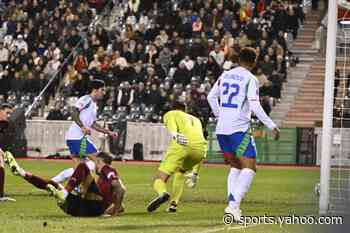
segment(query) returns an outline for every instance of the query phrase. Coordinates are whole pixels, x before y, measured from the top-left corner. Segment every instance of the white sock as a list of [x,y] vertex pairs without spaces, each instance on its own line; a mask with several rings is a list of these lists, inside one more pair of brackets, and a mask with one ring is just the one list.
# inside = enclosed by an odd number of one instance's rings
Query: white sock
[[233,190],[236,186],[239,174],[240,174],[241,170],[233,167],[231,167],[229,174],[227,178],[227,194],[228,192],[227,196],[229,197],[231,192],[232,194],[233,192]]
[[25,177],[26,176],[26,172],[23,168],[19,167],[18,167],[17,171],[18,173],[21,177]]
[[245,169],[242,169],[239,175],[237,180],[237,184],[233,191],[233,199],[235,200],[229,200],[229,206],[232,208],[239,208],[241,200],[242,200],[249,189],[254,177],[256,173],[251,169],[247,168],[243,168]]
[[96,168],[96,166],[94,162],[90,160],[85,162],[91,172],[95,172]]
[[62,183],[67,180],[73,175],[74,171],[74,169],[73,168],[69,168],[67,169],[66,169],[61,172],[57,175],[51,179],[53,181],[57,183]]
[[66,199],[69,193],[68,192],[66,189],[61,190],[63,191],[64,195],[64,199]]

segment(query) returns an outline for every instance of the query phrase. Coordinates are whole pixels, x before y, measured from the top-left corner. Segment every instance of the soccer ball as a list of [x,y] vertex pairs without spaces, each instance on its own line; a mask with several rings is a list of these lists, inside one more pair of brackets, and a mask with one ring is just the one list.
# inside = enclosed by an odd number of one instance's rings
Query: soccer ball
[[315,195],[319,197],[320,195],[320,183],[317,183],[314,188],[314,191]]

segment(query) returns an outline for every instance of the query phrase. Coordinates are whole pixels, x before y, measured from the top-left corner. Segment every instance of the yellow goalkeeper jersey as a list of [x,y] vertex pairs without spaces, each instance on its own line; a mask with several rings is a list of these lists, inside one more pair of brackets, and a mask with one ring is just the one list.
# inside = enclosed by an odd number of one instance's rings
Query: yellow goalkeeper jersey
[[163,118],[164,124],[167,129],[172,133],[180,133],[184,135],[188,140],[188,145],[200,144],[207,143],[205,139],[203,134],[203,130],[201,122],[198,118],[182,111],[177,110],[173,110],[166,113]]

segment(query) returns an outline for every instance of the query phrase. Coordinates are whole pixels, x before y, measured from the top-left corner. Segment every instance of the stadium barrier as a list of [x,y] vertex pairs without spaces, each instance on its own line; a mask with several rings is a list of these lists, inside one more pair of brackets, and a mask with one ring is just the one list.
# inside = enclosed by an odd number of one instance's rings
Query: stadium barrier
[[[271,133],[267,129],[259,128],[254,131],[255,142],[258,152],[257,162],[268,164],[291,164],[316,165],[316,151],[319,162],[320,141],[319,130],[311,128],[307,129],[287,128],[281,129],[281,137],[279,141],[274,141]],[[123,149],[120,153],[122,158],[128,160],[140,159],[135,157],[134,151],[135,145],[142,147],[142,160],[149,160],[158,161],[163,158],[168,144],[171,138],[165,127],[159,123],[145,123],[127,122],[126,131],[126,135],[121,137],[122,143],[117,143],[123,145]],[[45,157],[51,155],[70,155],[65,142],[65,134],[71,122],[63,121],[28,120],[25,133],[28,143],[28,156],[33,157]],[[207,162],[218,163],[222,163],[223,159],[216,138],[214,125],[208,125],[208,136],[209,148],[207,158]],[[115,151],[112,144],[101,134],[93,132],[93,139],[97,148],[108,152]]]
[[143,160],[155,160],[157,161],[162,160],[163,156],[165,153],[167,146],[171,139],[171,136],[163,125],[159,123],[143,123],[127,122],[127,132],[125,149],[123,158],[128,160],[133,159],[133,148],[136,143],[141,143],[143,146]]
[[[257,159],[257,163],[284,164],[297,164],[298,160],[297,151],[298,134],[296,128],[291,128],[281,129],[281,137],[279,141],[274,140],[271,133],[264,129],[260,128],[255,130],[253,134],[254,135],[256,147],[258,152]],[[218,143],[216,139],[215,130],[212,124],[208,129],[209,136],[208,137],[209,144],[208,161],[210,162],[219,163],[223,162],[223,157],[220,150]]]
[[[25,134],[27,139],[28,153],[27,153],[29,157],[46,157],[52,155],[70,155],[65,141],[65,135],[71,123],[70,121],[58,121],[36,120],[28,120],[27,125],[25,130]],[[96,145],[99,149],[101,146],[100,141],[100,134],[93,131],[92,135],[94,142],[98,145]]]

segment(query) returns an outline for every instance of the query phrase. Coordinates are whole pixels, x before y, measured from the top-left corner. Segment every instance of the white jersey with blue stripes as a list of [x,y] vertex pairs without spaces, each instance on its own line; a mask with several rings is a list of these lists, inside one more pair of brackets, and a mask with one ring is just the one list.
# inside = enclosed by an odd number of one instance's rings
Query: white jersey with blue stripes
[[217,118],[216,134],[230,135],[236,132],[246,132],[250,126],[251,114],[253,111],[257,116],[268,128],[272,129],[276,126],[266,114],[262,108],[259,101],[259,86],[258,81],[254,75],[250,71],[243,67],[238,67],[225,72],[220,76],[208,95],[208,102],[214,114]]
[[[96,103],[93,100],[90,95],[85,95],[78,99],[78,100],[75,105],[75,106],[80,112],[79,116],[82,123],[86,128],[91,128],[92,124],[97,120],[97,112],[98,108]],[[66,140],[77,140],[82,139],[84,135],[80,127],[74,122],[73,122],[70,127],[66,135]]]

